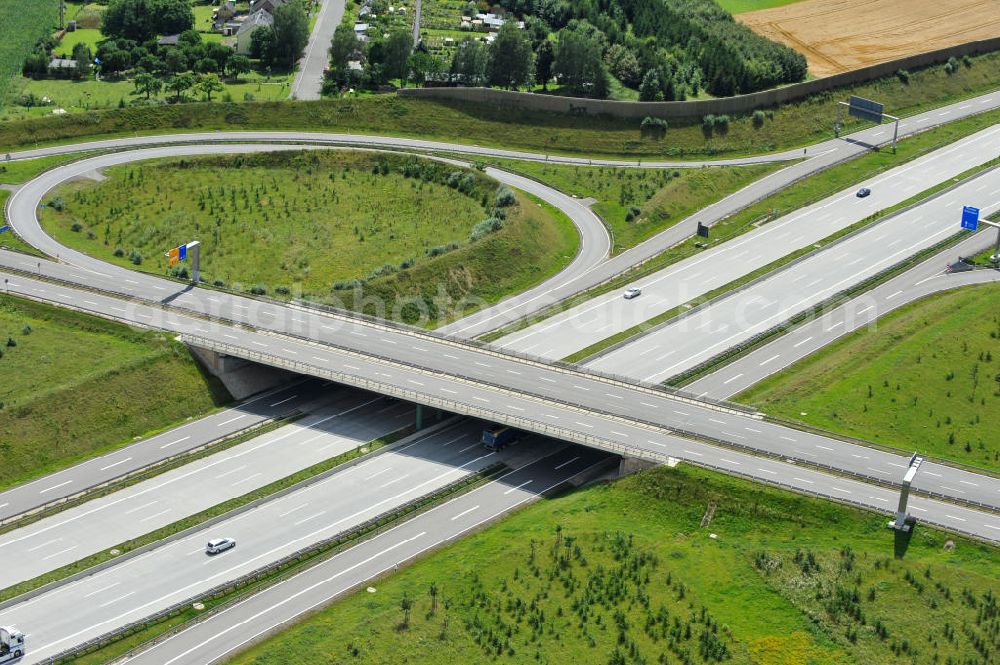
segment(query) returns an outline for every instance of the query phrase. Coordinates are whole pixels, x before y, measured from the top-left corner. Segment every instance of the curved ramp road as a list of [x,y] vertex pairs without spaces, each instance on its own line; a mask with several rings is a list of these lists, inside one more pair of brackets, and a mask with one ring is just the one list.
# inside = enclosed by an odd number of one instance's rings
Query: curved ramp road
[[[660,382],[710,359],[732,347],[780,324],[796,314],[960,232],[958,225],[963,204],[980,207],[984,218],[1000,208],[995,192],[1000,188],[1000,169],[994,169],[922,203],[841,240],[746,287],[653,330],[589,363],[588,367],[602,371],[623,374],[643,381]],[[878,314],[873,304],[856,314],[872,317]],[[994,156],[1000,155],[1000,138],[995,138],[991,147]],[[1000,137],[1000,126],[996,126],[991,136]],[[802,337],[802,345],[810,341]]]
[[40,507],[74,495],[96,485],[106,483],[165,459],[203,446],[274,418],[290,414],[296,411],[310,411],[323,394],[322,381],[311,379],[248,399],[236,406],[174,428],[93,459],[0,492],[0,523]]
[[[167,543],[151,551],[0,612],[4,623],[24,626],[32,641],[26,662],[41,662],[69,647],[146,616],[256,570],[310,546],[361,525],[409,502],[440,490],[500,461],[516,468],[567,447],[563,444],[543,441],[536,444],[512,446],[499,453],[485,450],[479,440],[482,424],[469,420],[456,427],[447,428],[402,449],[386,452],[294,492],[272,500],[195,533]],[[216,537],[233,537],[237,547],[215,556],[205,555],[205,542]]]
[[[280,131],[195,133],[108,139],[13,152],[12,157],[19,159],[92,150],[110,150],[185,142],[245,141],[250,142],[292,142],[423,151],[444,151],[469,156],[489,156],[567,164],[662,168],[736,165],[806,159],[754,183],[629,250],[609,259],[590,270],[565,270],[532,297],[521,297],[509,303],[504,301],[442,329],[444,333],[474,337],[541,310],[569,296],[602,283],[633,266],[653,257],[694,233],[698,222],[711,224],[800,179],[864,152],[891,139],[891,127],[877,126],[837,139],[825,141],[802,150],[794,149],[776,153],[742,158],[695,161],[649,161],[568,157],[418,139],[315,132],[284,132]],[[907,136],[958,119],[1000,107],[1000,93],[994,92],[909,117],[900,122],[900,137]]]
[[[677,307],[812,244],[1000,155],[1000,124],[881,174],[865,185],[871,188],[871,196],[858,199],[854,186],[634,282],[643,292],[640,297],[625,301],[619,291],[599,296],[499,340],[498,347],[554,359],[562,358]],[[912,247],[911,254],[919,249],[918,240],[929,240],[944,227],[956,230],[963,200],[969,205],[988,200],[991,183],[981,179],[944,196],[925,202],[904,219],[924,219],[925,226],[940,217],[928,232],[924,229],[886,236],[887,228],[858,240],[855,253],[844,263],[862,270],[889,255],[898,256]],[[675,349],[669,345],[637,365],[634,354],[619,363],[613,353],[593,364],[598,368],[632,376],[653,366],[666,368],[682,357],[680,349],[668,360],[664,353]],[[826,282],[824,273],[815,273],[805,282],[813,287]],[[706,338],[693,333],[690,341],[699,346]],[[641,374],[643,379],[654,375],[651,370]]]
[[312,415],[229,449],[195,461],[124,489],[66,510],[0,536],[0,588],[7,588],[151,532],[253,491],[413,423],[413,405],[360,391],[343,390]]
[[818,318],[798,327],[774,341],[767,344],[688,385],[684,389],[702,397],[727,399],[855,330],[875,324],[877,319],[900,307],[932,294],[968,285],[1000,282],[1000,270],[984,269],[948,274],[944,268],[958,256],[971,256],[991,245],[984,236],[993,237],[994,231],[984,231],[936,255],[915,267]]
[[[61,183],[74,178],[85,177],[101,169],[142,160],[169,157],[318,149],[316,145],[260,144],[194,144],[190,145],[146,148],[91,157],[48,171],[23,186],[9,198],[7,205],[7,218],[23,239],[48,255],[99,272],[108,272],[106,263],[61,245],[46,234],[39,225],[35,213],[49,190]],[[531,179],[496,169],[487,169],[488,175],[501,182],[536,196],[564,212],[576,227],[580,238],[579,250],[573,260],[557,274],[532,288],[505,301],[505,307],[516,307],[523,303],[531,303],[560,284],[577,279],[601,263],[611,249],[611,239],[604,224],[590,209],[571,197]],[[123,275],[132,271],[118,271]]]
[[[123,290],[142,294],[154,285],[168,284],[176,291],[133,301],[41,282],[24,276],[0,273],[10,292],[182,334],[190,343],[240,357],[437,407],[451,412],[502,422],[548,436],[655,461],[665,461],[668,456],[706,463],[730,456],[725,448],[701,443],[676,433],[687,433],[745,448],[818,464],[863,477],[898,482],[907,458],[764,421],[755,415],[662,392],[658,390],[502,354],[420,332],[347,317],[336,317],[216,292],[218,303],[204,301],[205,289],[187,288],[177,293],[177,285],[148,275],[133,275],[147,283]],[[914,486],[919,490],[974,504],[1000,508],[1000,479],[926,462]],[[58,264],[58,273],[80,282],[86,271]],[[210,311],[225,318],[218,324],[183,312]],[[167,307],[151,304],[162,298],[172,303]],[[106,278],[96,276],[92,281],[101,287]]]

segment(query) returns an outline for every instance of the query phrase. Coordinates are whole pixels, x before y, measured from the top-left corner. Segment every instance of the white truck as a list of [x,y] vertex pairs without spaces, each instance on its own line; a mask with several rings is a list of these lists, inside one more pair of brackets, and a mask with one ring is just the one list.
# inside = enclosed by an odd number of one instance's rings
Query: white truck
[[24,638],[24,634],[16,629],[7,627],[0,627],[0,663],[6,663],[13,662],[21,658],[25,654]]

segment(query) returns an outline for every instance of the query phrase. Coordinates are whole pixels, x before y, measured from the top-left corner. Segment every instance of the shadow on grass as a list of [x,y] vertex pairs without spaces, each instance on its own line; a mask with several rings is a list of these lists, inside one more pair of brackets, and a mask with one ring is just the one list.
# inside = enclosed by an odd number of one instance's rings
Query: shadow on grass
[[916,525],[915,521],[908,520],[907,523],[910,528],[906,531],[894,529],[894,555],[896,559],[903,559],[908,549]]

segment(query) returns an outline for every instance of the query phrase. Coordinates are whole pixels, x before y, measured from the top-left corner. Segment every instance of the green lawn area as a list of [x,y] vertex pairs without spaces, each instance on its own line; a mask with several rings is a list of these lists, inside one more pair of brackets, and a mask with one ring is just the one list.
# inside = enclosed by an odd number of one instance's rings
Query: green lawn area
[[[902,558],[896,558],[893,537],[882,516],[683,466],[673,469],[659,467],[610,484],[594,486],[533,505],[382,580],[372,582],[375,594],[360,590],[229,661],[241,665],[329,663],[430,663],[667,664],[800,665],[982,663],[974,643],[995,653],[1000,557],[994,548],[918,526]],[[711,506],[715,512],[708,527],[699,526]]]
[[875,330],[860,330],[767,379],[735,399],[752,404],[770,414],[801,421],[830,430],[901,448],[996,470],[1000,468],[1000,443],[995,434],[1000,424],[1000,320],[996,306],[1000,290],[995,284],[969,287],[920,300],[878,320]]
[[[28,109],[16,106],[6,108],[6,117],[10,119],[28,117],[32,111],[49,116],[54,108],[61,108],[70,113],[103,109],[116,109],[122,102],[128,104],[142,96],[136,96],[134,84],[129,80],[102,81],[92,80],[79,81],[60,79],[48,79],[36,80],[17,77],[12,87],[17,96],[31,94],[39,98],[48,97],[52,102],[51,106]],[[290,76],[273,76],[269,82],[262,75],[241,78],[240,84],[224,81],[225,91],[216,94],[213,99],[233,101],[243,101],[247,98],[264,101],[287,99],[290,92]],[[162,100],[171,100],[174,94],[164,90],[156,98]],[[190,91],[184,96],[188,99],[195,99],[200,96]]]
[[99,29],[78,29],[72,32],[67,32],[55,48],[54,53],[63,57],[71,58],[73,50],[77,44],[83,43],[91,49],[91,53],[96,55],[97,51],[97,43],[105,39]]
[[93,153],[80,152],[74,153],[41,157],[25,160],[6,162],[0,160],[0,184],[22,184],[45,171],[60,165],[88,156]]
[[0,362],[4,379],[0,388],[0,445],[5,463],[0,468],[0,486],[4,487],[36,477],[131,442],[135,438],[211,411],[231,399],[216,380],[204,375],[185,347],[154,332],[142,332],[94,317],[9,296],[0,296],[0,339],[7,339]]
[[[490,214],[497,183],[479,173],[408,156],[335,151],[160,160],[110,169],[105,183],[81,181],[64,185],[49,198],[49,205],[42,213],[43,224],[59,241],[113,263],[135,268],[134,253],[142,256],[140,269],[162,274],[167,268],[161,254],[169,248],[198,238],[202,244],[202,271],[204,281],[324,302],[343,297],[354,302],[353,280],[363,280],[365,295],[383,297],[391,307],[401,297],[439,299],[438,283],[457,299],[469,297],[473,303],[457,305],[464,310],[484,300],[492,302],[553,273],[571,260],[576,250],[576,233],[567,219],[526,199],[508,209],[505,227],[475,242],[469,240],[473,228]],[[452,173],[469,182],[464,192],[447,184]],[[410,320],[419,307],[412,305],[393,315]],[[61,212],[52,206],[55,198],[63,199]]]
[[[613,252],[618,253],[635,245],[680,221],[696,211],[787,165],[783,163],[747,166],[667,170],[663,169],[633,169],[566,165],[488,158],[485,163],[529,176],[569,194],[582,198],[592,197],[598,201],[591,208],[602,218],[613,234],[614,241]],[[629,208],[639,209],[639,214],[629,219]]]
[[719,5],[732,14],[736,14],[763,9],[773,8],[795,3],[802,0],[715,0]]

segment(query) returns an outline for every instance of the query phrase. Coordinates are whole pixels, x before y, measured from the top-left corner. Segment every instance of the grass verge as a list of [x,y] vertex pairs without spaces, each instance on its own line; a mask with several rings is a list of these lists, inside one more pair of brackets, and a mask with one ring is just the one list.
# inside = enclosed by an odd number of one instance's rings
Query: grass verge
[[0,359],[4,381],[0,391],[0,448],[5,462],[0,469],[0,487],[10,487],[113,449],[221,408],[233,399],[217,379],[206,373],[183,345],[157,332],[136,330],[114,322],[4,294],[0,299],[0,339],[6,339]]
[[238,665],[300,664],[330,660],[369,663],[403,660],[413,664],[446,662],[641,663],[835,665],[854,663],[928,663],[982,656],[975,645],[992,640],[1000,563],[997,549],[919,525],[908,543],[895,543],[883,516],[682,465],[676,468],[658,467],[606,485],[593,486],[527,507],[502,522],[435,553],[380,582],[377,594],[354,593],[231,660]]
[[[724,134],[704,134],[700,120],[674,121],[663,139],[642,137],[638,121],[521,110],[511,108],[380,95],[353,96],[312,102],[198,103],[102,110],[14,120],[0,124],[0,146],[6,149],[93,137],[221,129],[264,129],[340,131],[404,136],[496,147],[518,148],[553,154],[653,156],[679,158],[731,157],[805,145],[830,137],[837,101],[851,94],[880,100],[895,115],[905,116],[996,89],[1000,81],[997,74],[1000,52],[970,58],[970,64],[948,74],[940,64],[910,74],[908,84],[892,76],[787,105],[765,113],[766,121],[758,127],[749,116],[733,118]],[[864,125],[849,118],[844,131],[856,130]]]
[[[811,176],[752,205],[712,226],[710,243],[693,237],[671,248],[633,269],[603,284],[575,295],[527,319],[520,320],[480,337],[485,342],[494,341],[606,293],[619,290],[639,279],[657,272],[710,248],[726,242],[771,221],[836,193],[992,125],[1000,121],[1000,111],[992,111],[933,129],[901,141],[896,155],[888,151],[873,151]],[[957,178],[926,191],[930,192],[957,182]]]
[[297,557],[289,557],[278,565],[258,575],[249,575],[217,592],[206,594],[201,601],[205,609],[197,610],[189,605],[169,612],[157,618],[135,624],[121,635],[55,662],[71,662],[75,665],[99,665],[141,649],[142,645],[163,639],[176,631],[183,630],[186,624],[197,621],[212,611],[220,611],[263,589],[336,555],[361,541],[387,530],[458,495],[472,490],[501,475],[507,468],[501,464],[497,464],[436,492],[409,502],[397,510],[374,519],[352,530],[321,543]]
[[696,211],[713,203],[765,176],[791,164],[787,162],[731,167],[707,167],[692,169],[653,169],[580,166],[542,163],[509,159],[485,158],[482,163],[532,178],[577,198],[594,198],[597,202],[590,207],[605,223],[612,235],[613,241],[612,253],[617,254],[672,226]]
[[[4,589],[0,591],[0,601],[5,601],[46,585],[61,580],[110,560],[120,558],[130,552],[163,539],[244,506],[252,502],[272,495],[367,454],[374,452],[413,433],[413,427],[407,427],[358,447],[240,496],[229,500],[104,551],[94,554],[35,578]],[[264,432],[257,432],[233,442],[233,446]],[[111,555],[110,550],[117,550],[119,554]],[[212,453],[219,452],[216,448]]]
[[1000,287],[991,285],[971,286],[922,299],[880,318],[876,328],[856,331],[765,380],[735,398],[774,415],[851,436],[862,436],[884,444],[1000,471],[1000,445],[992,434],[1000,424],[1000,344],[1000,320],[994,307]]

